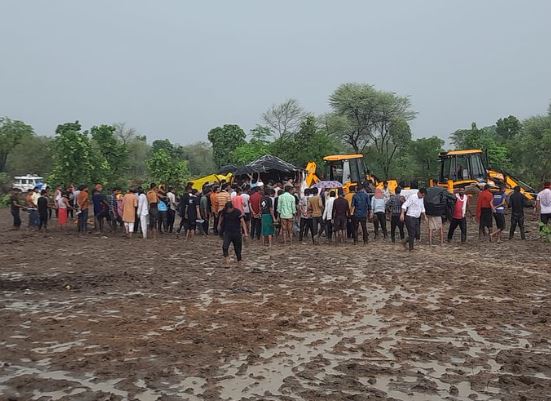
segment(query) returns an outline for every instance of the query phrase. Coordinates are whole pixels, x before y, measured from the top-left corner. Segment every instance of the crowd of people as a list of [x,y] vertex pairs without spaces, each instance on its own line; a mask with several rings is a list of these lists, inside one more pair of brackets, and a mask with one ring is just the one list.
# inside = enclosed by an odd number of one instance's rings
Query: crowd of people
[[[151,183],[148,188],[130,188],[124,192],[119,188],[112,188],[107,194],[101,184],[95,184],[90,195],[88,186],[73,186],[28,190],[23,199],[16,189],[11,190],[10,203],[14,229],[19,229],[21,225],[20,210],[28,211],[28,228],[46,232],[55,213],[58,230],[65,230],[70,222],[74,222],[80,234],[112,232],[123,232],[130,238],[135,231],[145,239],[173,233],[191,241],[195,235],[218,235],[223,238],[223,254],[227,263],[232,243],[238,264],[241,260],[243,236],[272,247],[275,237],[285,244],[307,239],[317,246],[324,237],[326,243],[360,242],[368,244],[372,223],[374,238],[396,242],[398,236],[406,249],[413,250],[416,240],[420,239],[421,221],[425,221],[428,227],[428,237],[430,245],[436,233],[440,232],[440,243],[444,242],[443,219],[446,215],[450,223],[446,240],[451,241],[457,228],[461,231],[461,242],[467,241],[467,222],[470,198],[462,187],[458,189],[444,211],[437,208],[432,213],[425,197],[430,188],[397,188],[392,192],[386,183],[380,188],[374,188],[372,181],[352,186],[346,192],[341,188],[303,188],[292,181],[263,183],[258,181],[231,184],[224,182],[205,186],[199,191],[189,183],[183,194],[178,195],[173,188]],[[524,216],[526,204],[518,186],[507,196],[503,187],[493,190],[488,185],[479,193],[476,205],[476,217],[479,223],[479,238],[500,241],[505,228],[505,210],[511,209],[509,238],[512,239],[518,226],[521,239],[525,239]],[[537,197],[534,209],[544,224],[551,222],[551,185],[548,181]],[[88,225],[93,216],[93,229]],[[179,226],[174,226],[179,215]],[[386,223],[390,222],[390,233]]]

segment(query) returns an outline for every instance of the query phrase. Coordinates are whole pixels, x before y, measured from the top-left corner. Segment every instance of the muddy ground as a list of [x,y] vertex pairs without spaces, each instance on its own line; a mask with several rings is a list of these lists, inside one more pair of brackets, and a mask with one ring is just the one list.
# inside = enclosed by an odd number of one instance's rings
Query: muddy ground
[[551,247],[537,240],[533,221],[526,242],[516,239],[498,244],[478,243],[472,235],[464,246],[457,241],[442,247],[421,244],[413,254],[382,240],[363,246],[275,246],[271,251],[256,244],[247,244],[243,268],[222,269],[220,242],[212,236],[187,243],[170,235],[158,240],[124,239],[117,235],[89,235],[79,239],[75,232],[41,234],[11,231],[8,211],[0,210],[0,400],[164,400],[357,400],[551,400]]

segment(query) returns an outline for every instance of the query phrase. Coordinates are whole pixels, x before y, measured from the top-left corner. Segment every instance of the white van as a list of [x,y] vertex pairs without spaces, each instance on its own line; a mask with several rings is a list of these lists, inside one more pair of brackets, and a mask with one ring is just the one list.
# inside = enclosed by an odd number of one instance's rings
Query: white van
[[41,189],[46,187],[43,181],[43,177],[35,175],[28,174],[24,176],[18,176],[14,177],[14,182],[13,187],[21,190],[22,191],[27,191],[30,189],[35,189],[33,188],[38,187]]

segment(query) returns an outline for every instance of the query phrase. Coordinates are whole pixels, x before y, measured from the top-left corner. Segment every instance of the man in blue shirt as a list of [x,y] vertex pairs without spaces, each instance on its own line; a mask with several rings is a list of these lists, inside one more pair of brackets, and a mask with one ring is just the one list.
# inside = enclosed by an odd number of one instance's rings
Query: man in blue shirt
[[352,217],[353,229],[353,234],[354,244],[357,244],[358,240],[358,228],[361,223],[364,244],[368,244],[367,217],[371,208],[370,206],[369,197],[364,186],[352,197],[352,205],[354,209],[354,213]]

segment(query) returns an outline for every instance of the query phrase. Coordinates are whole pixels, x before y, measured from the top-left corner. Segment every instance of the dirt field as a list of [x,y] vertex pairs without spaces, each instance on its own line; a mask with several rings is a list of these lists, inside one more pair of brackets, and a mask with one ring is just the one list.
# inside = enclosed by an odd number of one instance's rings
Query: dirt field
[[270,251],[253,243],[244,250],[245,263],[242,268],[222,269],[220,242],[212,236],[189,243],[171,236],[145,242],[137,238],[130,240],[108,234],[78,237],[75,232],[42,234],[10,231],[9,211],[0,210],[0,400],[143,400],[332,400],[425,400],[551,400],[551,247],[536,239],[534,221],[526,243],[518,239],[497,244],[478,243],[472,235],[466,246],[456,242],[440,247],[421,244],[413,254],[382,240],[368,246],[318,247],[297,244],[290,247],[276,246]]

